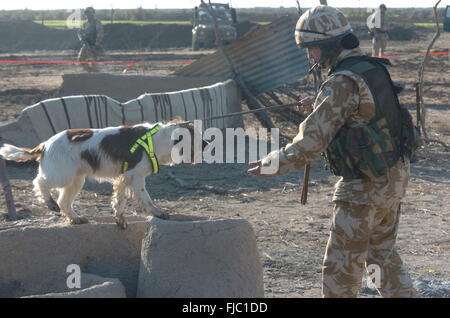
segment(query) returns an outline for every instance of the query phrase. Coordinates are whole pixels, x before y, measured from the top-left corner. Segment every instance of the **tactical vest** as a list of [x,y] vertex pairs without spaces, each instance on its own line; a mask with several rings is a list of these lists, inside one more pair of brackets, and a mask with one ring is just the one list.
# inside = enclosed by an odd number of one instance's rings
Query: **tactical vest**
[[342,61],[331,70],[329,75],[342,71],[350,71],[362,77],[369,88],[375,103],[376,114],[370,121],[362,124],[345,124],[328,146],[325,156],[332,172],[347,179],[375,178],[385,175],[389,170],[399,159],[410,158],[412,154],[421,144],[420,136],[407,109],[400,105],[397,94],[400,90],[394,85],[386,68],[383,64],[390,65],[390,62],[386,59],[373,58],[365,56],[348,57]]
[[95,46],[97,37],[97,20],[93,20],[95,21],[92,23],[86,22],[88,23],[87,27],[84,31],[84,40],[91,46]]

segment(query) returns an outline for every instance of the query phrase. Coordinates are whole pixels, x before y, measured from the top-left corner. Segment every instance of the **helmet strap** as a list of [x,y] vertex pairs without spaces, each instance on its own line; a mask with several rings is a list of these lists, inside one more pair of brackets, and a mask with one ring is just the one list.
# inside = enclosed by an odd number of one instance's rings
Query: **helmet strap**
[[331,66],[326,64],[331,64],[331,60],[339,54],[342,50],[342,48],[340,44],[340,40],[338,40],[333,42],[324,44],[320,46],[321,52],[321,54],[320,59],[318,63],[323,67],[328,67]]

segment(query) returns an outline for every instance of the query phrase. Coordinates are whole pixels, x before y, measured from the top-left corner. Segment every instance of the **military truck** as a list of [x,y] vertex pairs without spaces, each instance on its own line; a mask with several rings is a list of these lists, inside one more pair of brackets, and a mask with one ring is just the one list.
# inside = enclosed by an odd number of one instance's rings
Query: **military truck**
[[449,31],[450,33],[450,6],[447,6],[445,10],[444,17],[444,28],[443,26],[444,31]]
[[[206,5],[202,4],[199,6],[194,8],[194,14],[192,36],[192,50],[196,51],[202,48],[210,48],[214,47],[215,41],[215,37],[214,22],[213,17],[209,14]],[[235,26],[236,22],[236,11],[227,4],[217,3],[211,3],[212,11],[213,9],[217,19],[219,31],[224,45],[234,42],[237,38],[237,31]]]

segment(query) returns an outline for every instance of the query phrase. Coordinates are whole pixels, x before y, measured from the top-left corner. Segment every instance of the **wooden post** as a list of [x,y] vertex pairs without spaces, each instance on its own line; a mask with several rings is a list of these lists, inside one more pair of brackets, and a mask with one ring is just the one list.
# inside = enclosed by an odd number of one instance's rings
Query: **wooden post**
[[309,178],[310,166],[309,164],[305,166],[304,171],[304,175],[303,186],[301,196],[301,203],[302,205],[306,205],[307,201],[308,188],[309,182]]
[[[309,182],[310,164],[306,164],[304,168],[304,174],[302,191],[301,196],[301,203],[302,205],[306,205],[307,201],[308,188]],[[317,95],[320,85],[322,81],[321,73],[321,69],[319,65],[318,67],[315,68],[313,72],[315,85],[315,95],[317,98]],[[323,5],[327,5],[327,0],[320,0],[320,4]]]
[[[4,159],[0,157],[0,182],[2,183],[8,213],[7,213],[9,221],[13,221],[17,219],[17,215],[15,207],[14,202],[12,191],[6,168],[6,164]],[[3,141],[0,136],[0,148],[3,144]]]

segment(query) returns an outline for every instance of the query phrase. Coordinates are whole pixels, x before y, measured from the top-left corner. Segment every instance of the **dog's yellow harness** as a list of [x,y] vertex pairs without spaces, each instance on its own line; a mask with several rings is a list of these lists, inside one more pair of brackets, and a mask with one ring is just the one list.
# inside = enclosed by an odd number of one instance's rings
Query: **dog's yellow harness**
[[[152,164],[153,168],[153,173],[159,173],[159,168],[158,161],[155,155],[154,151],[154,147],[152,137],[157,132],[162,128],[158,125],[156,125],[149,131],[144,135],[138,139],[136,141],[130,149],[130,153],[133,154],[137,150],[139,146],[142,146],[147,154]],[[128,170],[129,164],[126,160],[122,167],[122,172],[126,172]]]

